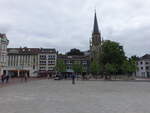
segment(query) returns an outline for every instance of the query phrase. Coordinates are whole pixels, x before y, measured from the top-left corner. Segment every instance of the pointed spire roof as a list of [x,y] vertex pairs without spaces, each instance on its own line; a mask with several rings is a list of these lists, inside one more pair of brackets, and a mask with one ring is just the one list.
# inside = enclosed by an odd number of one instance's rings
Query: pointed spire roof
[[93,33],[99,33],[98,20],[97,22],[96,10],[95,13],[94,20]]

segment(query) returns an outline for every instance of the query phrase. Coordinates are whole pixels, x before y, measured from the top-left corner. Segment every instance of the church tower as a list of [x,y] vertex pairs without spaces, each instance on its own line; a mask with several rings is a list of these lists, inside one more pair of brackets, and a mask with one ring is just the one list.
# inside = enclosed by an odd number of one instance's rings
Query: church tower
[[95,11],[94,20],[94,24],[93,28],[92,37],[90,43],[90,47],[91,57],[91,61],[96,60],[100,59],[99,58],[99,54],[101,53],[101,42],[102,44],[101,39],[101,34],[99,30],[97,18],[96,13]]

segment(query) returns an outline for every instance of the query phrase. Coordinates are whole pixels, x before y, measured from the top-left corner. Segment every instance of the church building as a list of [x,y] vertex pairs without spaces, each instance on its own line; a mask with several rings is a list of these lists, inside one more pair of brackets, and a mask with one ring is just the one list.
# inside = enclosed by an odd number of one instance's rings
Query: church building
[[102,48],[101,50],[102,40],[101,33],[100,33],[98,24],[96,12],[95,11],[94,20],[94,24],[93,28],[92,37],[90,43],[90,53],[91,53],[90,57],[91,61],[96,60],[100,59],[99,58],[100,52],[101,54]]

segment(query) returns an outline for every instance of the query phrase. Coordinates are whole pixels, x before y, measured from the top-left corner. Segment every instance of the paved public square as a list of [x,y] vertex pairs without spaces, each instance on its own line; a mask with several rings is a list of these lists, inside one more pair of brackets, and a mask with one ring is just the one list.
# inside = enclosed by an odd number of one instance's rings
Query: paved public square
[[71,85],[71,81],[67,80],[60,81],[48,80],[40,80],[36,81],[31,81],[26,83],[22,83],[9,86],[0,88],[0,113],[150,113],[150,82],[132,82],[116,81],[118,82],[110,81],[77,81],[75,85]]

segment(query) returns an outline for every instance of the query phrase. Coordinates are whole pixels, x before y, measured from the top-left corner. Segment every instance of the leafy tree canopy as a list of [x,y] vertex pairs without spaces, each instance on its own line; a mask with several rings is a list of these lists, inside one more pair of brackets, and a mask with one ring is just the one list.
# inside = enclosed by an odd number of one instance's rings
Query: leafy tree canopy
[[105,66],[105,71],[109,73],[109,74],[114,73],[117,71],[116,65],[115,64],[111,64],[107,63]]
[[138,71],[138,68],[136,62],[138,59],[138,57],[133,57],[133,55],[130,59],[129,57],[129,62],[131,67],[130,72],[131,73],[136,72],[137,69]]
[[135,59],[132,57],[130,58],[125,60],[122,66],[122,69],[124,73],[131,74],[135,72],[136,72],[137,68],[138,70]]
[[135,61],[136,61],[140,58],[138,56],[134,55],[133,57],[132,55],[130,59],[134,60]]
[[[120,68],[124,62],[125,58],[126,60],[125,54],[123,49],[123,45],[122,47],[119,43],[113,41],[107,40],[105,41],[104,42],[102,46],[102,51],[101,60],[104,66],[106,65],[107,66],[108,64],[108,67],[113,67],[115,71],[116,70],[119,71],[120,69]],[[115,63],[115,67],[114,65]]]
[[81,64],[77,63],[75,64],[73,64],[73,68],[74,72],[78,73],[82,73],[83,72],[83,68]]
[[136,62],[138,59],[138,57],[136,56],[132,56],[131,58],[127,58],[125,55],[125,53],[123,49],[123,45],[122,47],[119,43],[113,41],[107,40],[103,42],[102,47],[102,51],[99,55],[99,59],[95,61],[92,61],[90,65],[90,69],[91,73],[96,74],[100,72],[105,72],[111,74],[131,74],[135,72],[136,72],[137,69]]
[[58,59],[57,61],[56,70],[59,72],[65,72],[66,70],[66,66],[63,60],[62,59]]
[[74,48],[75,49],[72,49],[68,52],[65,54],[72,56],[73,55],[77,55],[81,56],[85,54],[78,49]]
[[90,72],[95,75],[96,75],[100,72],[101,68],[100,70],[100,64],[94,60],[93,61],[92,63],[91,61],[90,68]]

